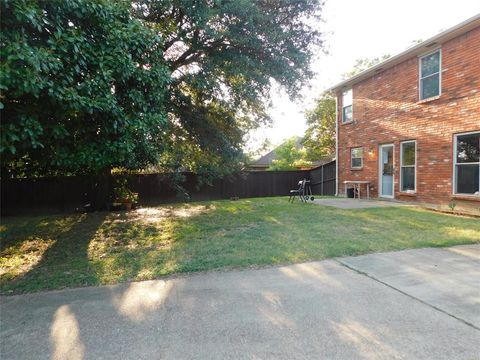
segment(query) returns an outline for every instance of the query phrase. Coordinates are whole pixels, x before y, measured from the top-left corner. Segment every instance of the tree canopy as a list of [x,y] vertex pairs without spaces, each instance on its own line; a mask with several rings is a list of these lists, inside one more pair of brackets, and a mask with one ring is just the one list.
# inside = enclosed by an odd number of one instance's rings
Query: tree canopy
[[313,161],[321,159],[324,157],[333,155],[335,153],[336,113],[336,104],[335,99],[332,94],[326,93],[317,100],[315,106],[312,110],[306,112],[307,129],[304,136],[303,144],[306,150],[306,159]]
[[156,161],[158,152],[163,150],[167,119],[164,102],[167,86],[170,81],[170,72],[163,59],[162,38],[130,15],[130,3],[125,1],[50,0],[46,1],[1,1],[1,7],[3,28],[0,37],[2,49],[1,71],[2,103],[1,145],[2,169],[7,168],[10,175],[43,175],[97,172],[114,167],[138,168]]
[[178,153],[181,159],[192,159],[188,167],[198,173],[216,173],[229,170],[237,164],[242,154],[243,139],[246,132],[269,121],[266,109],[272,80],[278,82],[293,96],[311,76],[309,62],[321,44],[320,33],[311,26],[319,17],[320,8],[318,0],[255,0],[233,0],[211,1],[185,0],[143,0],[137,2],[137,16],[143,19],[165,38],[165,58],[172,73],[172,81],[169,87],[168,112],[177,120],[172,127],[173,133],[184,142],[184,149]]
[[342,79],[347,79],[352,77],[369,68],[389,58],[391,56],[388,54],[386,54],[379,57],[371,58],[365,58],[357,59],[352,69],[342,75]]
[[284,141],[282,144],[275,148],[275,158],[272,163],[268,169],[273,171],[286,170],[294,170],[300,167],[312,165],[306,158],[306,151],[301,144],[301,138],[294,136]]
[[269,121],[266,109],[272,82],[280,83],[293,97],[311,76],[310,60],[321,48],[321,33],[316,29],[322,5],[318,0],[215,0],[209,1],[187,0],[48,0],[34,2],[25,0],[0,0],[3,24],[0,40],[2,47],[2,110],[1,140],[2,170],[7,169],[9,174],[53,174],[97,172],[114,167],[137,169],[153,166],[166,171],[185,168],[210,176],[230,171],[240,163],[245,132]]

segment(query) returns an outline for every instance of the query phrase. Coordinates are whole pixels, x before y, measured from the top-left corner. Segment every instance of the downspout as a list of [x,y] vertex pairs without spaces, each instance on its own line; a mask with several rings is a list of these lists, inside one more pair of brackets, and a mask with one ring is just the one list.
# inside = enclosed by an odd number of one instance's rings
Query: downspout
[[335,157],[336,163],[336,167],[335,172],[336,170],[335,183],[335,196],[338,196],[338,190],[339,178],[338,180],[339,173],[338,169],[339,165],[339,160],[338,156],[339,152],[338,145],[338,136],[339,136],[338,132],[339,128],[338,123],[338,96],[336,92],[335,95],[335,110],[336,132],[335,136],[336,144],[336,153]]

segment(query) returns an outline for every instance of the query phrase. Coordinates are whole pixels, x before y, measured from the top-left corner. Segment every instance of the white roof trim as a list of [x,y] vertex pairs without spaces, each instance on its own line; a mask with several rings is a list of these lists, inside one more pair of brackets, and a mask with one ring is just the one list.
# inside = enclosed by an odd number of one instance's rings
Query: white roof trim
[[352,87],[355,84],[368,78],[381,71],[385,70],[413,57],[423,54],[435,47],[439,47],[443,43],[467,32],[475,28],[480,26],[480,14],[477,14],[461,23],[442,32],[396,55],[389,58],[382,62],[363,71],[358,74],[335,85],[325,90],[324,92],[328,92],[344,88]]

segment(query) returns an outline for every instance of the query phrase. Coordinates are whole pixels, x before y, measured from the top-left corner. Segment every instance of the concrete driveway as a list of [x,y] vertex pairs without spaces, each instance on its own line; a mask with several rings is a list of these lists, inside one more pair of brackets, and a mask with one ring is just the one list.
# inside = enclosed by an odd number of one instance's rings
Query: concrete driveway
[[77,289],[1,298],[1,359],[399,359],[480,359],[480,245],[440,249],[425,249],[338,259],[257,270],[214,272],[166,280],[140,282],[106,287]]

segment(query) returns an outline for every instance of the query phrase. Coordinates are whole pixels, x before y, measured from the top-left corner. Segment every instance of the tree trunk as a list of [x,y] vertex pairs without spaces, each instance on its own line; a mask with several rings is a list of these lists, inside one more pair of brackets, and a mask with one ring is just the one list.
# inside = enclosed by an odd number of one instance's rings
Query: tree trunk
[[93,209],[97,211],[108,210],[110,207],[111,200],[113,191],[112,184],[111,170],[109,168],[103,170],[92,177],[93,181],[91,194],[90,198],[90,202]]

